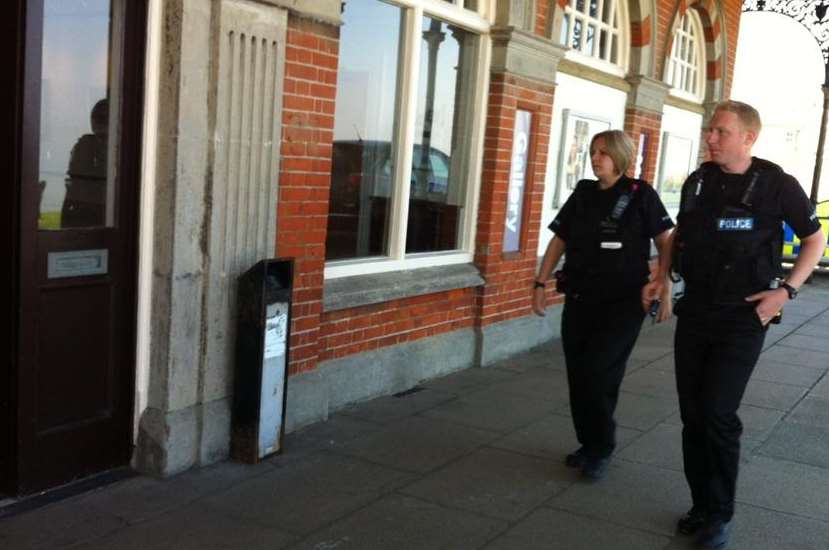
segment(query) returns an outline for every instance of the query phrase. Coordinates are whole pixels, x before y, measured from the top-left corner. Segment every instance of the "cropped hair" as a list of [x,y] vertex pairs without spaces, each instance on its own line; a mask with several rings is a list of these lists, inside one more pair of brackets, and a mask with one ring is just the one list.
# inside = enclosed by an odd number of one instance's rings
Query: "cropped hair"
[[751,130],[758,134],[762,127],[761,119],[758,111],[753,107],[747,103],[731,100],[728,100],[718,103],[713,112],[722,111],[731,112],[735,114],[746,129]]
[[633,142],[627,134],[620,130],[606,130],[598,133],[594,135],[591,141],[591,151],[595,141],[600,138],[603,139],[608,153],[612,160],[617,173],[624,174],[633,161],[634,150],[634,146]]

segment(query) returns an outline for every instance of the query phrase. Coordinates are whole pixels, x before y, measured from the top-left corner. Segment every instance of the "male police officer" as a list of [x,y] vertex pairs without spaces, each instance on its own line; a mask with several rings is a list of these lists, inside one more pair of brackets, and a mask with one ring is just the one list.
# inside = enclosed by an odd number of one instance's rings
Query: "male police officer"
[[[697,534],[697,544],[704,548],[720,548],[727,543],[734,504],[742,424],[736,414],[747,383],[761,351],[768,322],[795,296],[823,253],[826,243],[812,205],[796,180],[773,163],[750,156],[761,127],[758,111],[747,104],[727,100],[716,107],[705,138],[710,157],[684,184],[677,227],[673,235],[673,268],[685,281],[684,295],[676,305],[678,320],[675,338],[675,368],[683,429],[682,438],[685,473],[694,506],[676,525],[681,534]],[[801,252],[792,270],[780,285],[769,284],[781,274],[782,220],[801,238]],[[661,294],[664,300],[670,296],[670,284],[661,272],[642,292],[645,305]]]

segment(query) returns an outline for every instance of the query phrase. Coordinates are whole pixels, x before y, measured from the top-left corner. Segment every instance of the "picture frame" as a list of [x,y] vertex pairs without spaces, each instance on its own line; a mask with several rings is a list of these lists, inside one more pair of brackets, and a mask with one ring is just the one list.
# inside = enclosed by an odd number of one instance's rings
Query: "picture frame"
[[555,191],[553,198],[553,208],[558,209],[566,202],[578,182],[583,179],[595,179],[590,160],[590,141],[596,133],[611,129],[610,121],[594,115],[581,113],[566,108],[562,112],[562,135],[559,150],[558,166]]
[[696,165],[695,142],[693,138],[670,132],[663,132],[662,139],[660,162],[655,188],[664,204],[670,206],[678,205],[680,201],[682,185]]

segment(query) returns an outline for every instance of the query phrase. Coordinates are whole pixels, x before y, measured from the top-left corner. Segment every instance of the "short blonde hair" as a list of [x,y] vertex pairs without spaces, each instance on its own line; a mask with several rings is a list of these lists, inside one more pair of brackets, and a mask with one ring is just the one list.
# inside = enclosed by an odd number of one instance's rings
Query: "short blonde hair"
[[591,141],[591,151],[596,140],[600,138],[604,140],[605,146],[610,157],[618,174],[624,174],[633,161],[634,151],[634,145],[632,140],[628,137],[626,133],[620,130],[607,130],[594,135]]
[[758,134],[762,127],[761,119],[758,111],[753,107],[747,103],[731,100],[727,100],[719,103],[715,106],[714,112],[723,111],[734,113],[746,129],[751,130]]

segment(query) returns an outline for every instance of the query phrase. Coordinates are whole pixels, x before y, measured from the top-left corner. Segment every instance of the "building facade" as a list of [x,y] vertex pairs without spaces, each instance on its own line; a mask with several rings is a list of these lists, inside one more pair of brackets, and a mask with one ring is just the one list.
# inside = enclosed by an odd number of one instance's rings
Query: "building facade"
[[6,342],[11,367],[0,388],[6,421],[0,428],[0,491],[21,495],[129,463],[142,472],[168,475],[226,458],[229,454],[238,276],[262,258],[294,258],[285,427],[290,431],[321,420],[350,403],[410,389],[423,380],[464,368],[481,367],[557,337],[561,298],[551,290],[547,317],[531,315],[532,276],[551,235],[546,228],[579,179],[590,177],[589,138],[601,129],[623,128],[639,147],[632,173],[653,183],[670,209],[678,205],[678,185],[700,159],[702,125],[716,103],[729,95],[741,4],[737,1],[609,0],[127,0],[17,0],[7,27],[7,66],[14,67],[14,85],[8,88],[8,161],[15,185],[7,186],[10,333]]

